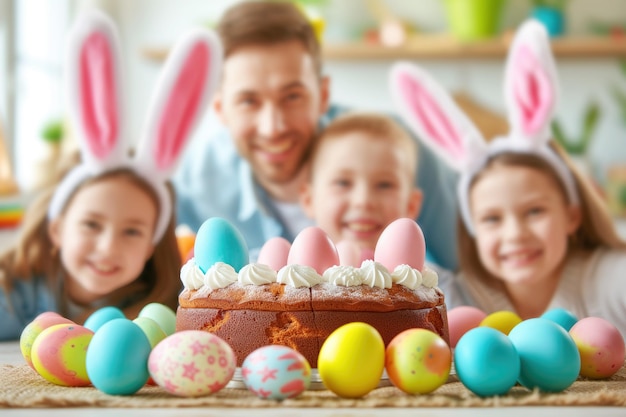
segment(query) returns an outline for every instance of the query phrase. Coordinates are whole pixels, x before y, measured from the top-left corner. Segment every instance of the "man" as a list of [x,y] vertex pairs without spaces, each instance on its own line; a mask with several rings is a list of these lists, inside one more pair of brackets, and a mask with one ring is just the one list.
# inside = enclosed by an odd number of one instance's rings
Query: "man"
[[[282,236],[291,241],[300,230],[313,224],[305,215],[298,203],[299,191],[305,181],[307,157],[318,130],[343,110],[329,104],[330,80],[323,75],[320,46],[311,25],[296,7],[286,2],[245,2],[234,5],[224,13],[217,29],[224,46],[224,63],[221,81],[214,100],[214,111],[224,126],[212,126],[211,138],[194,141],[189,148],[174,181],[177,194],[179,222],[197,230],[205,219],[215,216],[223,217],[233,223],[245,237],[253,260],[265,241],[274,236]],[[424,191],[424,203],[418,221],[423,230],[432,261],[448,269],[456,269],[456,223],[455,176],[425,147],[420,147],[417,186]]]

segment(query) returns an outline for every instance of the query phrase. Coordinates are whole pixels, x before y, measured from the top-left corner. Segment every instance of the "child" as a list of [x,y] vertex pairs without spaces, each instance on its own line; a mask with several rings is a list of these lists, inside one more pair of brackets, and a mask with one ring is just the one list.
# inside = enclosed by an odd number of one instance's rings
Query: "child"
[[128,157],[127,139],[123,134],[119,48],[114,24],[105,16],[95,12],[81,16],[70,35],[67,63],[70,113],[81,148],[82,162],[66,174],[53,192],[45,193],[29,210],[25,218],[21,237],[15,246],[0,258],[0,310],[1,318],[0,340],[19,338],[22,329],[39,314],[45,311],[55,311],[80,323],[95,309],[108,305],[119,306],[129,318],[134,318],[142,307],[151,302],[161,302],[175,309],[180,286],[178,278],[181,265],[176,243],[172,194],[167,182],[199,114],[208,101],[220,63],[221,51],[216,37],[208,32],[197,31],[187,35],[170,55],[161,78],[142,139],[134,156]]
[[[417,144],[407,131],[391,118],[380,114],[353,112],[339,117],[326,127],[318,139],[311,155],[309,180],[301,192],[301,203],[305,211],[337,246],[341,264],[359,267],[364,259],[372,259],[378,239],[383,231],[390,223],[399,218],[417,218],[422,204],[422,192],[413,185],[417,166]],[[449,290],[449,286],[454,284],[451,280],[450,273],[429,263],[429,267],[436,270],[439,276],[439,285],[446,296],[446,304],[449,308],[466,303],[459,291]],[[427,252],[427,262],[430,257]]]
[[523,319],[539,316],[549,308],[563,307],[579,317],[597,316],[610,320],[626,338],[626,280],[622,277],[626,262],[626,245],[618,236],[606,208],[586,179],[577,172],[567,157],[550,139],[550,123],[556,99],[557,76],[545,28],[535,20],[521,25],[512,44],[507,62],[505,82],[505,94],[511,132],[508,136],[497,138],[486,144],[476,129],[439,85],[423,70],[407,64],[398,64],[392,71],[392,86],[406,121],[462,175],[457,189],[461,214],[459,246],[463,283],[479,307],[488,313],[500,310],[516,311]]

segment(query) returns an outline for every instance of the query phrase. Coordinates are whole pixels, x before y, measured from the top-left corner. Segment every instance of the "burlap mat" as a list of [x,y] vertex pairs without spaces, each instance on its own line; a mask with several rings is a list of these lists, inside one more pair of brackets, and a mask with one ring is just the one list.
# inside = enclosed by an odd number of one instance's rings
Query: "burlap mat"
[[433,393],[426,395],[408,395],[393,387],[378,388],[361,399],[343,399],[328,391],[307,391],[297,398],[283,401],[261,400],[246,390],[226,388],[213,395],[199,398],[183,398],[170,395],[157,386],[146,386],[131,396],[109,396],[92,387],[76,388],[61,387],[47,382],[28,366],[0,365],[0,407],[19,407],[23,408],[46,407],[113,407],[136,408],[181,407],[226,407],[249,408],[286,407],[372,408],[377,407],[474,407],[507,406],[579,406],[626,406],[626,371],[624,367],[610,379],[595,381],[580,379],[565,391],[557,394],[546,394],[516,386],[506,396],[485,398],[475,396],[453,377]]

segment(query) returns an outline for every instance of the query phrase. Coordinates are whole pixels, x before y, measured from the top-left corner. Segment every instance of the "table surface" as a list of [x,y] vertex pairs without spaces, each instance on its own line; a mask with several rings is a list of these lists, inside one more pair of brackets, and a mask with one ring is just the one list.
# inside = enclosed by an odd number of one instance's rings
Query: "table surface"
[[[45,412],[46,417],[66,416],[89,417],[121,415],[128,416],[150,415],[152,417],[177,416],[196,416],[209,417],[226,416],[262,416],[271,417],[294,416],[338,417],[361,416],[374,417],[378,416],[391,417],[413,415],[440,417],[479,416],[489,417],[502,416],[504,412],[509,417],[526,417],[530,415],[537,417],[558,415],[571,417],[606,416],[624,417],[626,413],[626,408],[612,407],[507,407],[506,410],[499,408],[394,408],[352,409],[338,408],[334,409],[276,408],[253,409],[249,408],[183,408],[161,409],[75,408],[64,409],[60,408],[48,409]],[[26,363],[21,355],[18,342],[0,342],[0,364],[22,365]],[[42,409],[4,409],[0,412],[3,417],[18,416],[41,415]]]

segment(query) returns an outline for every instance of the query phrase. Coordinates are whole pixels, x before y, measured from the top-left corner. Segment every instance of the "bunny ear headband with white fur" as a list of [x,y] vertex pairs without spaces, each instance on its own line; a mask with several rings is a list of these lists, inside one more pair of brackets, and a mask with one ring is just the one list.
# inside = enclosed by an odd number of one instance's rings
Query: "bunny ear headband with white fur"
[[119,43],[115,26],[109,18],[100,12],[92,11],[80,16],[70,33],[68,41],[66,77],[70,116],[80,146],[82,162],[65,176],[55,192],[48,210],[48,217],[53,220],[61,213],[69,197],[79,185],[87,179],[106,172],[124,168],[133,170],[155,190],[159,200],[159,214],[152,242],[157,243],[164,234],[172,213],[172,204],[166,181],[175,168],[193,128],[206,106],[216,84],[222,61],[222,47],[216,35],[208,30],[197,29],[189,32],[178,42],[167,59],[150,106],[147,120],[134,157],[128,156],[129,143],[124,131],[124,104]]
[[571,171],[549,146],[551,137],[550,124],[556,104],[558,82],[554,60],[552,55],[546,30],[538,21],[530,20],[522,24],[517,32],[510,48],[506,64],[504,91],[509,122],[511,129],[507,136],[496,138],[488,143],[467,116],[460,110],[451,97],[427,72],[417,66],[401,62],[393,65],[390,76],[391,89],[394,100],[405,122],[430,147],[451,166],[461,173],[457,190],[462,218],[469,232],[473,234],[474,230],[471,220],[468,201],[469,186],[472,179],[493,156],[507,152],[533,154],[542,158],[552,166],[565,187],[570,204],[579,205],[579,199]]

